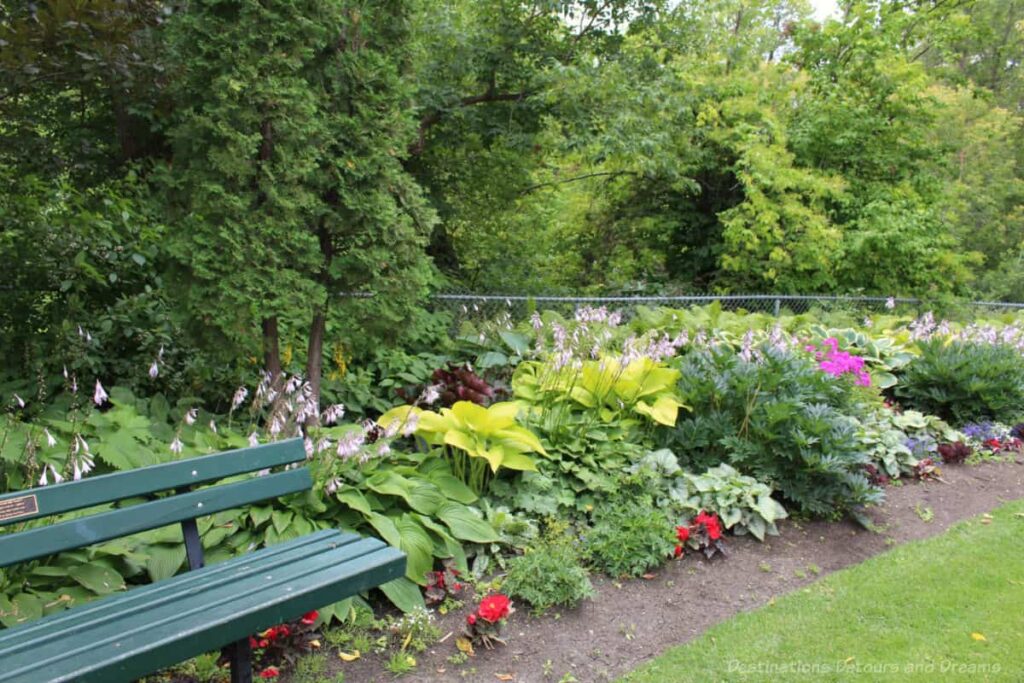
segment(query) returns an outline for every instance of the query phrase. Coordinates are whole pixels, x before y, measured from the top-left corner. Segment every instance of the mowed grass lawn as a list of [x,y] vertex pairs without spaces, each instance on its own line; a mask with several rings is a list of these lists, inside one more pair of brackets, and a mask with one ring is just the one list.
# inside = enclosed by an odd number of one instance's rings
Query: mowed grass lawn
[[919,680],[1024,681],[1024,501],[1016,501],[980,517],[959,524],[937,537],[904,545],[823,579],[758,610],[741,614],[715,627],[688,644],[670,650],[622,679],[631,683],[687,681],[889,681]]

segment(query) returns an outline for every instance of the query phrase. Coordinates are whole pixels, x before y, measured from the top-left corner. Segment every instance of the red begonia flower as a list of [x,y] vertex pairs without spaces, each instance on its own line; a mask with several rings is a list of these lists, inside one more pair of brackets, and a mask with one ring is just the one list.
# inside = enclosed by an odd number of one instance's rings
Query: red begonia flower
[[511,604],[508,597],[500,594],[490,596],[486,597],[482,600],[478,609],[478,613],[481,618],[491,623],[495,623],[506,617],[509,613]]

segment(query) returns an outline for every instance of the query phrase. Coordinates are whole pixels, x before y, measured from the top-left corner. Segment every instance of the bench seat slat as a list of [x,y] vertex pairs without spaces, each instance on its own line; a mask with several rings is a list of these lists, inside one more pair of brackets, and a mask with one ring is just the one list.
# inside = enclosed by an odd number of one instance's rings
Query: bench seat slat
[[54,554],[59,552],[125,536],[264,500],[311,489],[312,481],[308,469],[302,468],[191,492],[77,519],[70,520],[10,535],[0,535],[0,567]]
[[116,615],[118,611],[131,611],[144,610],[165,600],[174,600],[185,594],[215,587],[219,583],[234,581],[240,576],[300,561],[306,557],[320,553],[326,549],[343,547],[362,539],[360,535],[332,530],[324,530],[210,566],[200,571],[187,572],[157,583],[115,594],[65,610],[5,631],[0,630],[0,659],[3,653],[12,654],[18,647],[31,646],[45,634],[55,632],[68,633],[91,623]]
[[0,502],[34,496],[37,512],[22,514],[14,518],[0,520],[0,526],[21,522],[175,488],[206,483],[236,475],[304,461],[306,457],[301,437],[205,456],[201,456],[142,468],[0,495]]
[[[116,600],[106,599],[84,608],[94,608],[90,619],[69,633],[58,615],[43,619],[36,628],[32,647],[4,653],[9,638],[14,643],[20,630],[34,627],[34,623],[12,629],[9,636],[0,631],[0,680],[4,683],[39,683],[43,681],[128,681],[203,652],[211,651],[284,621],[404,575],[405,555],[373,538],[336,545],[326,535],[315,544],[321,552],[307,553],[300,562],[279,562],[272,568],[254,571],[275,551],[273,547],[133,591],[141,600],[169,586],[182,591],[176,599],[136,610],[127,610]],[[105,619],[104,610],[110,610],[114,618]],[[206,576],[218,576],[204,585]]]

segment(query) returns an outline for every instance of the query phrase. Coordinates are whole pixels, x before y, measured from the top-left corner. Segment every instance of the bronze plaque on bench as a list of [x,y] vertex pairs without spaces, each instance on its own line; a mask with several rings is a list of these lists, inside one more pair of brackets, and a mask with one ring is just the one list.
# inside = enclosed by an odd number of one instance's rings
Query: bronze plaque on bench
[[20,497],[4,500],[0,500],[0,521],[5,521],[38,514],[38,507],[36,495],[28,495]]

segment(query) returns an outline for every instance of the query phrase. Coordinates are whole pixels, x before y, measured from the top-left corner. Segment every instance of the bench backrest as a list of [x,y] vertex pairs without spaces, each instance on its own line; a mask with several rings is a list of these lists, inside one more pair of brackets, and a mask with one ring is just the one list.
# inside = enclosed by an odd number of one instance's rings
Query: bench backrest
[[313,480],[305,467],[193,491],[191,487],[237,475],[302,461],[306,458],[301,437],[279,442],[188,459],[8,494],[0,495],[0,526],[166,491],[175,493],[146,502],[16,533],[0,535],[0,567],[160,527],[287,494],[311,489]]

